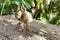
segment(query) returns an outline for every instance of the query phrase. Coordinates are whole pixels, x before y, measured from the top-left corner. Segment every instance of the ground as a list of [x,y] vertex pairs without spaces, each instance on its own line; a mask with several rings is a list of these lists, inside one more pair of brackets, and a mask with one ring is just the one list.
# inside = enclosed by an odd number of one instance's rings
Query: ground
[[22,32],[20,32],[16,30],[18,21],[15,19],[14,15],[10,15],[6,16],[3,16],[1,20],[1,16],[0,19],[0,40],[60,40],[60,28],[54,25],[48,23],[44,23],[37,20],[35,20],[28,25],[32,28],[33,32],[32,33],[31,32],[32,36],[29,36],[25,38],[25,36],[24,38]]

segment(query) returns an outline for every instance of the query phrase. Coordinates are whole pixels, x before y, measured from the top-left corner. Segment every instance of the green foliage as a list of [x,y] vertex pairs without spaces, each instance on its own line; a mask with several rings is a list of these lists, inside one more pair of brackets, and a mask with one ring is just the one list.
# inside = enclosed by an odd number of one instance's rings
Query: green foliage
[[1,17],[2,15],[2,13],[7,1],[6,0],[3,4],[1,12]]
[[25,1],[27,0],[23,1],[22,1],[27,9],[29,10],[31,8],[30,1]]
[[40,5],[40,0],[36,0],[37,4]]
[[[40,9],[39,12],[38,16],[35,18],[41,21],[51,23],[57,25],[59,25],[60,23],[60,1],[58,0],[54,0],[53,2],[52,0],[48,6],[48,11],[46,11],[46,7],[44,6],[46,6],[43,2],[43,8]],[[0,0],[0,10],[1,14],[0,12],[1,16],[4,15],[5,15],[9,14],[7,15],[12,14],[16,11],[17,5],[20,5],[18,4],[23,3],[27,9],[27,10],[31,10],[30,7],[31,9],[31,4],[32,0]],[[40,1],[42,0],[36,0],[37,4],[40,6],[41,1],[40,3]],[[13,10],[14,10],[14,11],[13,12]],[[37,11],[37,13],[38,13],[38,12]]]

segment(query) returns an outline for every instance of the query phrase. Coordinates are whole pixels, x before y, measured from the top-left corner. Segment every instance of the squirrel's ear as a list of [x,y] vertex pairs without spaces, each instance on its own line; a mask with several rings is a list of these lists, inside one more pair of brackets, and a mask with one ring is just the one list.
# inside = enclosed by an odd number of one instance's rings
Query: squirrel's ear
[[17,6],[17,11],[20,10],[20,5]]

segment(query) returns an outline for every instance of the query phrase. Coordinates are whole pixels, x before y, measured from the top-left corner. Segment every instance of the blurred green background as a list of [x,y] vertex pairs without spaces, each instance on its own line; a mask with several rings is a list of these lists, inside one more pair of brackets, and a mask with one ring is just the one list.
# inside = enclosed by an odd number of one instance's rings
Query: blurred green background
[[[40,9],[38,17],[37,15],[35,19],[42,21],[42,22],[51,23],[51,24],[58,25],[59,26],[60,23],[60,0],[50,0],[49,4],[48,4],[48,11],[45,10],[45,6],[47,6],[47,5],[45,5],[45,3],[44,2],[42,4],[43,5],[43,8]],[[14,15],[16,11],[17,5],[19,5],[21,2],[23,2],[27,10],[30,12],[31,12],[30,10],[31,10],[31,2],[32,2],[32,0],[0,0],[0,14],[2,17],[3,15]],[[44,0],[35,0],[36,3],[39,5],[41,5],[40,3],[41,3],[41,1],[44,1]]]

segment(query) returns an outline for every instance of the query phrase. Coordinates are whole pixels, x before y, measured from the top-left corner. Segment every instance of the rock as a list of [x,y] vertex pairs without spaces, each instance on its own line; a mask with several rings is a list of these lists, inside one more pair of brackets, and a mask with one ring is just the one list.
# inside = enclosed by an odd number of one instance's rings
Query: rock
[[0,18],[0,40],[60,40],[60,28],[54,25],[47,23],[42,23],[41,21],[35,20],[28,25],[32,28],[33,32],[31,33],[32,35],[33,36],[23,37],[23,33],[16,30],[18,21],[14,18],[14,15],[13,17],[9,16],[3,16],[2,19],[3,19],[2,22]]

